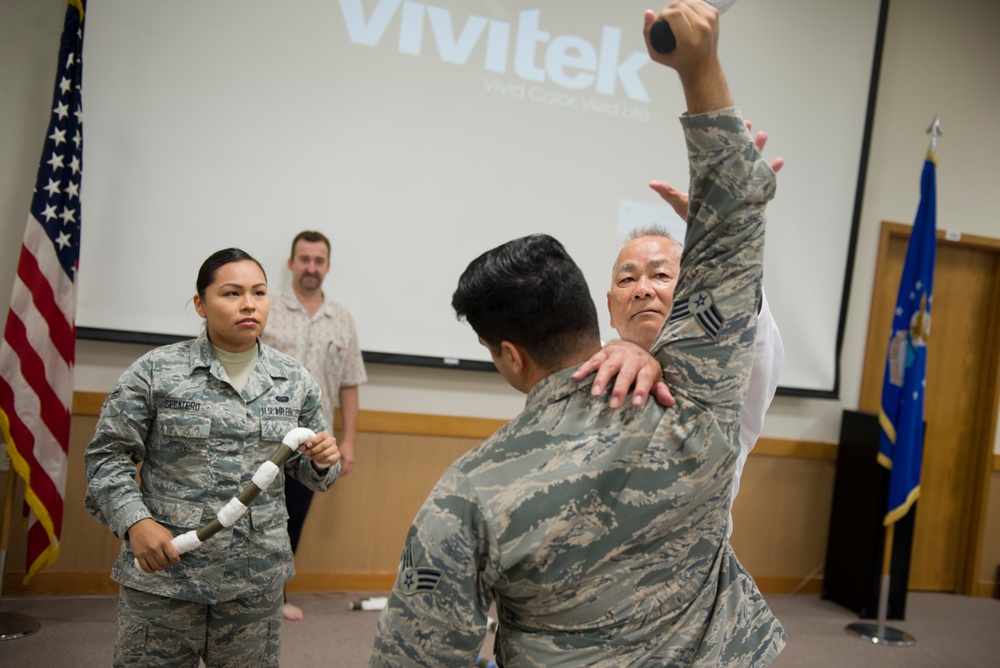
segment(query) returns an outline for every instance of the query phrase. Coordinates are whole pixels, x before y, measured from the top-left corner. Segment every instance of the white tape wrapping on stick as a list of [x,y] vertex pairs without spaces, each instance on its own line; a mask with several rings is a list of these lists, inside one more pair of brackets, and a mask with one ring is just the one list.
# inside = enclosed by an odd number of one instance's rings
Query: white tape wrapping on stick
[[247,507],[238,498],[234,497],[221,509],[217,512],[217,518],[222,526],[227,528],[232,526],[236,521],[246,513]]
[[[260,490],[264,490],[272,484],[280,471],[279,467],[273,460],[283,462],[303,444],[315,437],[315,432],[307,428],[297,427],[288,431],[282,440],[283,445],[290,451],[280,456],[281,450],[276,451],[270,460],[264,462],[255,473],[252,479],[252,485]],[[230,527],[247,512],[247,507],[237,497],[233,497],[217,514],[217,520],[224,527]],[[201,546],[203,541],[198,538],[196,529],[174,537],[171,541],[179,555]],[[134,560],[135,567],[141,569],[137,556]],[[329,468],[330,465],[316,465],[321,468]]]
[[259,488],[263,490],[270,486],[281,470],[272,461],[266,461],[261,465],[252,478],[252,482]]
[[283,444],[289,448],[293,453],[297,451],[300,446],[315,437],[315,432],[307,428],[299,427],[288,431],[282,440]]
[[174,537],[171,541],[178,553],[182,554],[192,550],[200,546],[202,542],[198,537],[195,529]]
[[[283,439],[283,443],[293,451],[297,451],[298,447],[315,437],[315,433],[309,429],[300,427],[290,430]],[[325,469],[330,468],[331,464],[314,464],[319,468]]]

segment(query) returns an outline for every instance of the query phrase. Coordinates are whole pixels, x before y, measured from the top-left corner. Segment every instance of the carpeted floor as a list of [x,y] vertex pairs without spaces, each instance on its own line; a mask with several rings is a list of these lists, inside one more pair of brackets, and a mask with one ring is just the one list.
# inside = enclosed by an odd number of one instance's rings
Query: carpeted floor
[[[912,635],[917,643],[909,647],[876,646],[847,632],[846,625],[860,621],[852,611],[813,595],[774,595],[765,597],[789,633],[789,644],[772,666],[779,668],[943,668],[997,668],[1000,664],[1000,600],[967,598],[948,594],[910,593],[907,599],[907,620],[889,620],[889,626]],[[7,612],[25,614],[40,622],[39,632],[21,638],[0,641],[0,666],[7,668],[82,668],[110,666],[115,632],[114,621],[115,597],[7,597],[0,601],[0,623]],[[378,616],[378,612],[350,611],[349,602],[370,594],[332,593],[292,594],[289,598],[305,611],[305,621],[285,623],[282,629],[282,666],[292,668],[323,665],[348,668],[367,666]]]

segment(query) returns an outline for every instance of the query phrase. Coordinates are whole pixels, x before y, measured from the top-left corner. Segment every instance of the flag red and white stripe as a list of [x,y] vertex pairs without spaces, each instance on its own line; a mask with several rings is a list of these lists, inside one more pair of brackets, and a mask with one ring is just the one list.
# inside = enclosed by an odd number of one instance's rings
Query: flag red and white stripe
[[75,347],[76,275],[80,249],[80,188],[82,172],[82,109],[81,105],[83,18],[86,0],[69,0],[61,43],[52,110],[21,250],[0,352],[0,425],[14,469],[25,482],[25,516],[27,520],[26,581],[57,558],[62,525],[73,386]]

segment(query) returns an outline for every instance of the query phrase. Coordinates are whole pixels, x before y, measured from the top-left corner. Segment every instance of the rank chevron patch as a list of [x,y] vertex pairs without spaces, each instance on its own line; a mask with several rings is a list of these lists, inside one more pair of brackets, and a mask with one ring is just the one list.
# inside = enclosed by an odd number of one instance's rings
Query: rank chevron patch
[[693,317],[713,339],[717,336],[723,323],[723,318],[714,303],[714,299],[709,291],[705,290],[693,294],[688,297],[675,301],[669,319],[670,325],[689,317]]
[[402,570],[399,577],[400,590],[405,594],[410,595],[420,592],[433,592],[442,576],[442,572],[438,569],[426,567],[414,567],[410,546],[408,544],[403,557]]

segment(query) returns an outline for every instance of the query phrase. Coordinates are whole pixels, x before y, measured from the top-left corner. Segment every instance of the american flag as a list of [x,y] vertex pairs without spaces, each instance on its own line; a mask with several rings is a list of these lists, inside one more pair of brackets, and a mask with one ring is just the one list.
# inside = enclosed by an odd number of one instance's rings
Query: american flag
[[25,514],[27,518],[26,582],[58,557],[68,453],[75,349],[76,274],[79,260],[81,225],[80,191],[82,168],[82,112],[81,101],[83,22],[86,0],[69,0],[62,36],[52,109],[20,255],[0,352],[0,425],[14,469],[25,482]]

